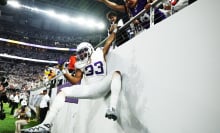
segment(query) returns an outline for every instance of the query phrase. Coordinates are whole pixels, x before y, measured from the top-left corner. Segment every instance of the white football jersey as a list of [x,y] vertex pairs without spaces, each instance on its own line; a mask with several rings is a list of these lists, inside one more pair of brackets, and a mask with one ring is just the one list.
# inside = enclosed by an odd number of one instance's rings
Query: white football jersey
[[[84,78],[83,81],[87,84],[89,84],[100,81],[101,80],[106,76],[107,71],[106,62],[105,62],[102,49],[98,48],[99,49],[96,49],[93,53],[90,58],[91,58],[91,59],[87,65],[86,65],[82,68],[78,67],[78,66],[76,62],[76,68],[81,70],[81,72],[82,70],[84,74],[83,77]],[[79,63],[80,65],[80,62]]]

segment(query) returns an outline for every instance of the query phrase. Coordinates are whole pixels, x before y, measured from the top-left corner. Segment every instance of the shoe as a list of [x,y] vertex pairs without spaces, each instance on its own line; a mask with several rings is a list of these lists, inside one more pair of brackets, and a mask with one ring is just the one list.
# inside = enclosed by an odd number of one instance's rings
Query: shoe
[[41,124],[30,128],[24,129],[21,130],[21,133],[49,133],[52,126],[51,124]]
[[106,113],[105,116],[105,117],[109,119],[113,119],[114,121],[117,120],[117,114],[115,109],[113,108],[108,108]]

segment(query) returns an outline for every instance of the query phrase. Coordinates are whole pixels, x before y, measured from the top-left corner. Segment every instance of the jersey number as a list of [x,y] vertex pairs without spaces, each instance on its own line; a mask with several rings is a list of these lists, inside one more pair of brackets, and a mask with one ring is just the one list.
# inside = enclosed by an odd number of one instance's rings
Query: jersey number
[[104,72],[103,63],[100,61],[97,62],[92,65],[92,64],[85,67],[86,72],[86,76],[90,76],[94,74],[94,73],[97,74],[103,74]]

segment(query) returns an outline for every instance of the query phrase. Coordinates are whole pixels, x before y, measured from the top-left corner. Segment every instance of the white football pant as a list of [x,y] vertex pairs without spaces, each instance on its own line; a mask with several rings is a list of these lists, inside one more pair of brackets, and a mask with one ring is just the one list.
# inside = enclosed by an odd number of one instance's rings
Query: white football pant
[[104,77],[103,79],[92,84],[86,85],[80,84],[82,85],[75,85],[68,87],[62,88],[62,90],[55,98],[51,106],[43,123],[51,123],[53,119],[64,104],[65,99],[66,95],[68,97],[72,97],[82,99],[93,99],[98,98],[104,96],[111,90],[110,107],[116,109],[117,104],[121,88],[121,75],[117,72],[113,72]]

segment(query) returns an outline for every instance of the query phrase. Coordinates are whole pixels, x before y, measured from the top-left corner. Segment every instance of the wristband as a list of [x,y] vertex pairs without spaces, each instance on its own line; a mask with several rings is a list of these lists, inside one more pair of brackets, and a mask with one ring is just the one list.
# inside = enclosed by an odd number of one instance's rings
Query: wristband
[[62,72],[63,74],[67,74],[68,72],[68,70],[67,69],[63,69]]

